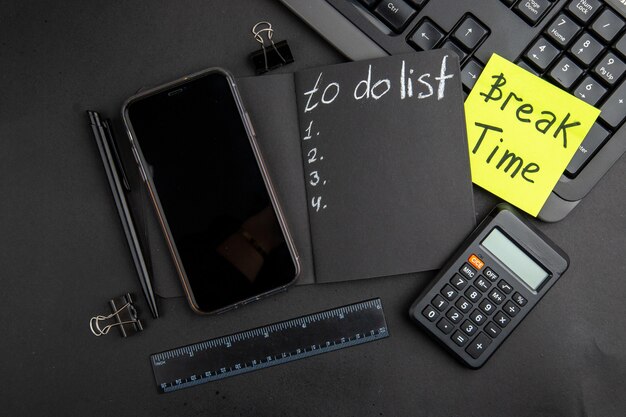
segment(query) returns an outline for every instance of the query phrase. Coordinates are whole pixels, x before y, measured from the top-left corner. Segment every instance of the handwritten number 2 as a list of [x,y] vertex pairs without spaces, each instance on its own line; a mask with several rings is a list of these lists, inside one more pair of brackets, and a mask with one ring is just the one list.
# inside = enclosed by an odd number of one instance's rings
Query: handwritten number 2
[[308,153],[308,163],[312,163],[316,161],[317,160],[316,156],[317,154],[317,150],[316,148],[312,148]]

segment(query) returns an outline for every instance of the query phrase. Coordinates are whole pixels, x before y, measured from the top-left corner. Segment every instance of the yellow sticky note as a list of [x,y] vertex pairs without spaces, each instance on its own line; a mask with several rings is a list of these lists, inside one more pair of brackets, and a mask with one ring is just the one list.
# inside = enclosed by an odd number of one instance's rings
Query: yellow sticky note
[[598,116],[599,110],[499,56],[494,53],[465,102],[465,107],[472,178],[473,182],[534,216],[538,214],[552,190]]

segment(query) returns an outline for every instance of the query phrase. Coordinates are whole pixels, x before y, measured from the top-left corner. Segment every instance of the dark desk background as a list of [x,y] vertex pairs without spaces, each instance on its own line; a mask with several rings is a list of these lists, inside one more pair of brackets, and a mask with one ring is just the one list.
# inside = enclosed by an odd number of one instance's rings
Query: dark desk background
[[[288,39],[297,60],[287,71],[344,61],[340,55],[274,0],[160,1],[141,2],[4,2],[0,19],[0,212],[1,352],[0,371],[3,380],[0,407],[3,415],[247,415],[270,416],[336,415],[347,416],[623,416],[626,411],[626,158],[622,158],[576,210],[560,224],[540,224],[540,228],[562,246],[572,259],[571,268],[481,371],[464,369],[408,321],[407,309],[433,273],[299,288],[219,317],[195,317],[182,298],[161,302],[162,319],[152,320],[144,313],[148,328],[142,334],[123,341],[115,332],[97,339],[88,330],[89,317],[107,311],[106,300],[129,290],[141,293],[94,141],[86,124],[84,110],[92,107],[117,118],[122,101],[143,85],[153,85],[212,65],[227,67],[237,76],[253,75],[246,56],[258,47],[249,30],[257,21],[268,20],[276,26],[275,40]],[[149,353],[372,297],[382,297],[391,337],[383,341],[352,348],[166,395],[157,395],[148,359]],[[477,213],[480,219],[495,201],[477,189]]]

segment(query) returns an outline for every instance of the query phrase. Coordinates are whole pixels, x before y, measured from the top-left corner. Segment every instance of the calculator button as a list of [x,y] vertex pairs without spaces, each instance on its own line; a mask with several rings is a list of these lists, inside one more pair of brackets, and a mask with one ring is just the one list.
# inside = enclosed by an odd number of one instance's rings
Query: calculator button
[[569,89],[574,83],[582,74],[583,70],[570,59],[567,57],[562,57],[560,60],[550,72],[550,76],[561,86],[566,89]]
[[458,271],[462,274],[469,280],[473,279],[476,274],[477,273],[475,269],[467,263],[465,263],[461,269]]
[[543,37],[540,37],[533,45],[526,54],[528,61],[533,63],[537,67],[542,70],[545,70],[559,54],[559,50]]
[[474,282],[474,284],[480,291],[484,292],[488,290],[491,285],[491,283],[482,276],[478,276],[480,277]]
[[512,298],[517,304],[521,306],[525,306],[527,304],[527,300],[520,294],[521,293],[515,292]]
[[453,327],[453,325],[447,320],[445,318],[441,318],[437,324],[437,326],[444,334],[448,334],[452,331]]
[[501,311],[500,311],[494,316],[494,320],[497,325],[502,328],[506,327],[509,323],[510,320],[508,316],[507,316]]
[[453,308],[450,308],[446,315],[454,324],[459,323],[463,317],[459,311],[452,307]]
[[470,319],[480,326],[481,325],[485,322],[487,318],[486,315],[477,309],[475,309],[470,315]]
[[508,301],[503,307],[504,312],[510,316],[510,317],[514,317],[515,316],[519,313],[520,309],[520,307],[511,301]]
[[472,17],[468,16],[462,22],[452,36],[456,39],[468,49],[474,49],[487,33],[487,29]]
[[471,309],[472,305],[470,302],[463,297],[460,297],[455,304],[463,313],[466,313]]
[[450,286],[451,285],[446,284],[442,290],[441,292],[444,297],[448,300],[451,301],[455,298],[458,293],[455,289]]
[[520,1],[513,9],[525,20],[531,25],[533,25],[539,21],[547,11],[552,3],[547,0],[534,0],[530,1]]
[[474,254],[472,254],[468,259],[468,261],[472,266],[478,270],[482,269],[484,265],[484,263],[479,257]]
[[482,294],[475,288],[475,287],[471,286],[466,290],[465,294],[470,300],[470,301],[474,302],[478,301],[481,297]]
[[490,268],[486,268],[483,272],[483,273],[490,281],[494,282],[498,279],[499,275]]
[[457,289],[460,290],[464,289],[467,284],[467,281],[462,277],[458,274],[455,274],[453,278],[450,280],[451,284]]
[[566,15],[562,13],[549,25],[546,31],[549,36],[556,42],[562,46],[566,46],[577,32],[580,30],[580,26],[579,26],[571,19]]
[[457,345],[461,347],[465,345],[467,342],[469,338],[464,334],[457,330],[452,336],[451,338]]
[[606,8],[598,18],[594,22],[591,27],[593,31],[597,34],[607,42],[610,42],[624,26],[625,22],[616,14],[610,9]]
[[504,292],[504,293],[509,294],[513,289],[506,281],[502,280],[498,283],[498,288]]
[[499,291],[496,289],[494,289],[490,292],[489,297],[489,298],[497,304],[501,304],[504,299],[504,295]]
[[478,328],[475,324],[468,320],[465,320],[461,326],[461,330],[469,336],[472,336],[478,329]]
[[485,313],[488,315],[490,315],[496,310],[496,306],[490,301],[486,299],[479,304],[479,308]]
[[611,52],[609,52],[603,56],[594,69],[594,73],[600,77],[600,79],[604,81],[610,85],[614,85],[621,77],[626,69],[626,64]]
[[432,305],[434,305],[437,310],[441,311],[445,310],[448,305],[448,301],[447,301],[440,295],[438,295],[434,297],[432,301]]
[[487,334],[493,338],[497,337],[501,332],[501,329],[492,322],[489,322],[485,327],[484,329]]
[[466,349],[466,351],[472,358],[476,359],[481,356],[481,355],[487,348],[491,344],[491,339],[481,332],[472,342]]
[[432,322],[435,321],[439,314],[432,306],[429,305],[423,310],[422,315]]
[[575,90],[573,94],[580,99],[581,99],[589,104],[594,105],[603,97],[607,90],[597,81],[591,77],[587,75],[583,80],[578,86]]
[[588,22],[595,13],[601,8],[601,4],[599,0],[571,0],[567,7],[568,11],[572,13],[577,19],[584,23]]
[[432,50],[438,42],[444,37],[444,32],[431,22],[427,20],[425,20],[419,24],[417,29],[409,39],[409,42],[421,50]]
[[591,62],[597,58],[604,48],[604,46],[589,33],[585,31],[571,47],[569,51],[573,57],[587,66],[591,65]]
[[390,1],[388,2],[382,2],[375,8],[374,13],[393,30],[398,33],[402,32],[411,19],[418,13],[404,1]]

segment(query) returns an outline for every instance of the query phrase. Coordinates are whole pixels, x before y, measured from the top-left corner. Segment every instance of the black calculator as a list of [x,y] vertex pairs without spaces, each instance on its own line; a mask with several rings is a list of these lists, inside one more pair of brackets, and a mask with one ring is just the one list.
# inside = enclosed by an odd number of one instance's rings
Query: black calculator
[[495,207],[487,217],[474,231],[410,308],[410,316],[463,363],[473,368],[480,368],[569,267],[569,258],[561,249],[525,220],[509,204],[503,203]]

